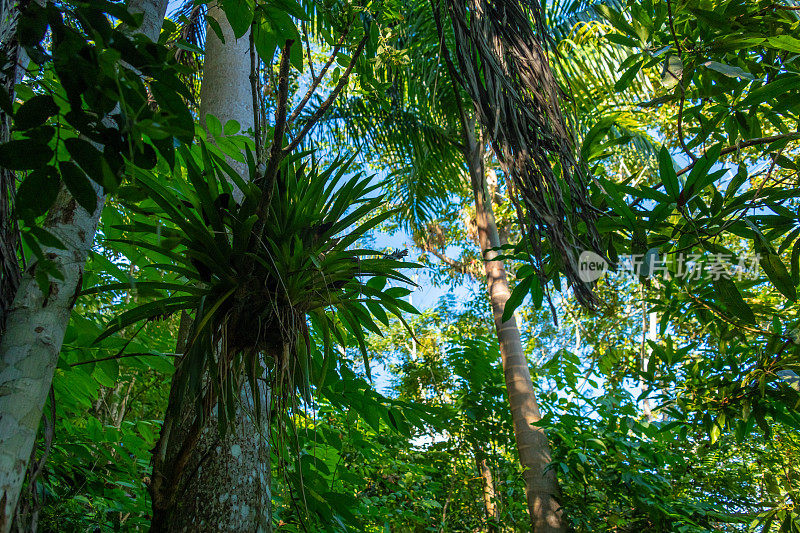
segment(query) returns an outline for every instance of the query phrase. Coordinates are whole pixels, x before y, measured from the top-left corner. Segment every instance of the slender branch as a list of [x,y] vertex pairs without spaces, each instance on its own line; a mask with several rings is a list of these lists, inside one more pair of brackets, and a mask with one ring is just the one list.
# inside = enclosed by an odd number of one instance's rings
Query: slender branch
[[674,26],[674,22],[671,1],[667,0],[666,2],[667,6],[668,16],[670,31],[676,46],[679,56],[683,55],[682,54],[682,49],[680,44],[677,38],[676,32]]
[[694,295],[687,289],[685,292],[696,304],[706,309],[725,322],[737,328],[753,333],[769,337],[774,335],[775,336],[784,339],[791,339],[791,336],[787,335],[779,334],[761,329],[748,326],[734,319],[729,317],[719,310],[711,306]]
[[283,149],[284,154],[291,153],[300,143],[305,136],[312,128],[337,98],[348,81],[349,76],[364,48],[369,37],[369,33],[365,33],[364,37],[362,38],[353,54],[351,60],[336,86],[327,98],[314,113],[304,125],[301,131],[289,145]]
[[306,46],[307,59],[309,68],[312,78],[312,79],[317,77],[314,71],[314,66],[310,46],[310,42],[305,22],[302,24],[303,38],[304,42]]
[[80,365],[109,360],[132,356],[133,355],[122,355],[132,341],[135,339],[142,330],[150,321],[145,321],[139,327],[136,331],[114,355],[94,360],[84,361],[71,364],[70,366],[78,366]]
[[259,236],[264,224],[264,219],[272,198],[278,169],[283,156],[281,149],[286,125],[286,120],[288,93],[288,75],[290,64],[290,50],[294,40],[286,40],[282,51],[279,70],[278,91],[275,114],[275,123],[272,142],[270,147],[270,151],[263,176],[258,177],[263,187],[258,209],[256,213],[258,218],[257,229],[254,234]]
[[[721,150],[720,157],[740,150],[744,148],[765,144],[787,139],[800,139],[800,132],[794,132],[796,133],[782,134],[759,138],[752,139],[740,142],[735,145],[727,147]],[[698,161],[694,161],[676,173],[679,176],[691,170]]]
[[254,29],[251,24],[249,39],[250,69],[250,77],[252,101],[254,124],[255,158],[257,165],[261,160],[261,151],[260,118],[260,108],[258,98],[258,74],[256,53],[254,41]]
[[[319,85],[327,71],[335,59],[350,29],[350,23],[348,25],[338,42],[337,42],[326,63],[321,70],[318,76],[313,76],[313,70],[312,73],[312,83],[303,98],[290,116],[287,122],[292,123],[299,115]],[[309,63],[310,61],[310,49],[309,51]]]
[[[682,75],[679,77],[669,69],[669,61],[667,58],[667,70],[676,80],[681,93],[679,107],[677,128],[678,132],[679,141],[683,150],[694,163],[699,159],[688,148],[685,141],[683,133],[683,112],[685,103],[686,95],[682,80]],[[671,1],[667,0],[667,5],[670,31],[677,50],[681,65],[683,65],[682,54],[682,48],[678,40],[674,25]]]
[[128,353],[126,354],[118,353],[114,355],[101,358],[72,363],[68,366],[73,367],[93,363],[129,357],[150,356],[156,357],[156,356],[179,357],[181,354],[171,353],[165,353],[157,354],[151,353],[138,352],[134,353]]
[[685,141],[683,130],[683,113],[685,101],[685,91],[681,79],[678,79],[678,85],[681,91],[681,96],[679,106],[677,129],[679,142],[684,152],[694,163],[699,159],[688,147]]
[[455,260],[449,257],[444,253],[438,250],[425,241],[422,247],[423,251],[430,253],[439,259],[443,263],[458,273],[470,276],[473,279],[477,279],[476,275],[470,270],[470,266],[460,261]]

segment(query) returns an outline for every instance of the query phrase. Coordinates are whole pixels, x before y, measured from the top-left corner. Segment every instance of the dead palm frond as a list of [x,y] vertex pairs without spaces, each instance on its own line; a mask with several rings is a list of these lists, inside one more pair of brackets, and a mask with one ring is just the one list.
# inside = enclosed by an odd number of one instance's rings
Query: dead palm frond
[[[542,15],[536,3],[523,4],[517,0],[502,0],[489,3],[478,0],[448,0],[447,5],[455,36],[455,49],[459,70],[457,78],[471,98],[503,169],[510,181],[526,235],[534,268],[543,279],[559,269],[563,272],[579,300],[588,306],[593,303],[591,288],[578,276],[578,256],[582,250],[599,250],[599,240],[594,225],[597,214],[589,199],[584,167],[574,154],[574,141],[559,105],[560,89],[551,71],[543,43],[546,38]],[[544,265],[546,255],[552,265]]]

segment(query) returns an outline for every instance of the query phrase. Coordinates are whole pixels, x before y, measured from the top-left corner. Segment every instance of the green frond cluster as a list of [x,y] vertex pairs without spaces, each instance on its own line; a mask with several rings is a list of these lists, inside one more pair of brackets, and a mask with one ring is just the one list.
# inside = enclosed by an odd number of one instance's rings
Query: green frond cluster
[[[377,250],[356,248],[358,241],[395,212],[378,210],[384,199],[375,192],[381,185],[362,173],[350,174],[351,159],[338,158],[324,168],[306,152],[291,156],[282,164],[261,239],[252,232],[261,191],[256,185],[241,178],[216,151],[202,143],[179,151],[186,175],[174,175],[170,181],[159,180],[151,173],[138,173],[137,182],[154,202],[153,208],[137,208],[153,222],[137,221],[124,227],[127,242],[156,252],[170,260],[170,264],[150,265],[175,274],[174,282],[144,282],[138,287],[170,292],[169,296],[145,303],[114,317],[98,340],[108,337],[131,324],[182,311],[193,314],[193,322],[176,375],[186,399],[201,402],[207,411],[214,402],[232,412],[245,378],[251,382],[271,376],[289,376],[288,382],[308,395],[311,379],[308,357],[313,348],[307,320],[310,315],[329,357],[334,340],[344,347],[348,333],[358,341],[366,359],[365,330],[381,333],[372,316],[388,325],[387,312],[401,318],[401,310],[414,310],[403,298],[408,290],[387,285],[387,280],[413,285],[400,270],[414,265]],[[118,283],[95,288],[91,292],[124,288],[126,284]],[[253,158],[248,149],[251,172],[255,172]],[[212,387],[204,391],[207,377]],[[234,201],[241,191],[241,202]]]

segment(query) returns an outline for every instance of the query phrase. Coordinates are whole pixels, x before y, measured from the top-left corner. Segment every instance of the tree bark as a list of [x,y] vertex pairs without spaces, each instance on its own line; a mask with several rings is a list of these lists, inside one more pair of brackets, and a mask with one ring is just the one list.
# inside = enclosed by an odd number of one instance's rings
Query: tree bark
[[[66,189],[62,189],[43,226],[67,245],[66,250],[42,247],[46,257],[53,261],[63,274],[64,280],[53,279],[48,294],[43,294],[34,280],[36,264],[31,264],[23,275],[11,307],[6,316],[6,329],[0,341],[0,462],[0,532],[5,533],[9,530],[47,395],[50,389],[57,360],[72,308],[81,284],[83,270],[97,228],[105,197],[98,189],[98,206],[94,213],[87,212],[70,196]],[[144,13],[144,22],[137,32],[144,34],[152,40],[156,40],[167,8],[167,0],[131,0],[129,7],[130,11]]]
[[558,501],[559,491],[554,471],[544,471],[551,459],[549,444],[544,429],[530,425],[541,418],[527,362],[515,316],[504,322],[502,318],[510,292],[506,273],[503,262],[496,260],[497,252],[490,250],[502,245],[486,184],[483,144],[477,141],[470,128],[466,126],[467,144],[467,159],[475,203],[479,242],[483,254],[489,294],[495,326],[499,341],[505,380],[512,417],[515,439],[525,481],[527,501],[534,533],[548,533],[563,532],[562,515]]
[[499,510],[495,502],[496,494],[492,474],[482,450],[476,446],[474,451],[476,466],[483,481],[483,491],[484,504],[488,525],[488,531],[491,533],[497,533],[498,529],[497,526],[500,522]]
[[[153,479],[151,485],[153,512],[151,531],[156,532],[271,532],[271,485],[268,423],[258,424],[247,414],[252,411],[256,401],[262,401],[262,409],[269,406],[268,391],[257,391],[254,396],[249,387],[243,387],[242,404],[238,406],[236,422],[228,426],[225,436],[220,435],[216,410],[212,411],[198,434],[194,434],[195,411],[185,403],[181,406],[175,403],[176,389],[171,390],[170,401],[159,441],[154,451]],[[186,460],[181,456],[188,453]]]
[[[13,216],[13,201],[16,191],[16,173],[11,170],[0,168],[0,338],[4,332],[5,317],[13,302],[21,277],[21,272],[18,256],[20,242],[18,226]],[[19,45],[15,35],[20,12],[19,2],[15,0],[0,0],[0,50],[7,63],[0,68],[0,84],[10,97],[10,101],[14,102],[16,95],[15,88],[23,79],[30,60],[24,48]],[[4,111],[0,111],[0,143],[10,141],[11,119]],[[32,0],[42,7],[46,0]]]
[[[182,406],[175,402],[180,392],[173,386],[159,441],[154,452],[151,490],[153,506],[152,531],[231,532],[271,532],[271,514],[269,424],[265,419],[258,423],[252,417],[256,401],[262,403],[262,413],[269,413],[269,387],[260,383],[255,392],[246,384],[243,388],[234,423],[229,424],[224,437],[220,434],[216,408],[207,416],[202,426],[194,427],[197,422],[194,407],[185,400]],[[225,40],[223,44],[211,28],[207,28],[204,70],[200,98],[200,120],[205,125],[207,115],[214,115],[223,125],[230,120],[237,121],[243,131],[255,129],[250,81],[249,33],[236,39],[224,13],[217,5],[211,5],[207,13],[218,22]],[[182,315],[177,352],[185,351],[190,320],[188,315]],[[228,159],[229,163],[246,180],[249,176],[246,164]],[[234,186],[234,198],[241,199],[241,192]]]

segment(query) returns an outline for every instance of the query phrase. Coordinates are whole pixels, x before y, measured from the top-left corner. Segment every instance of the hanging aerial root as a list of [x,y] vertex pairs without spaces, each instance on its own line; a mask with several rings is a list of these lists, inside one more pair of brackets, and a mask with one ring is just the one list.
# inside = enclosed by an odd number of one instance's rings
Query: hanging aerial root
[[[533,264],[541,278],[546,277],[542,257],[546,256],[563,272],[581,304],[592,307],[595,302],[590,285],[580,279],[578,259],[582,251],[589,250],[600,253],[599,240],[595,226],[597,212],[590,202],[584,169],[574,154],[574,143],[559,106],[560,89],[551,71],[545,51],[533,25],[544,35],[542,17],[536,2],[523,5],[519,0],[447,0],[456,42],[456,54],[460,69],[459,81],[473,100],[483,127],[489,135],[495,152],[516,193],[512,199],[527,218],[519,222],[528,242]],[[549,250],[542,249],[543,241]]]

